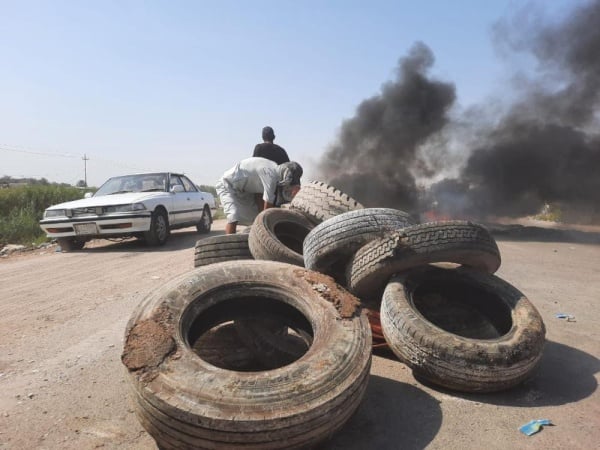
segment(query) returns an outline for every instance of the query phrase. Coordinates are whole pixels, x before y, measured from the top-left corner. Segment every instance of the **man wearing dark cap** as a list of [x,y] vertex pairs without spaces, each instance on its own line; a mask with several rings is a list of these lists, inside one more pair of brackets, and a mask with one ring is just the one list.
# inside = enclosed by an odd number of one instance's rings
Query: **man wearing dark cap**
[[[227,218],[227,223],[225,228],[226,234],[235,234],[238,223],[244,225],[251,225],[260,211],[291,201],[300,188],[300,179],[303,173],[302,167],[297,162],[286,162],[279,165],[265,158],[259,157],[245,158],[223,174],[216,184],[216,190]],[[260,209],[255,200],[257,194],[262,196],[263,205]]]
[[290,161],[287,152],[283,148],[278,145],[273,143],[275,136],[273,128],[269,126],[265,126],[262,131],[262,135],[263,143],[257,144],[255,147],[253,154],[254,157],[262,157],[273,161],[277,164],[281,164]]

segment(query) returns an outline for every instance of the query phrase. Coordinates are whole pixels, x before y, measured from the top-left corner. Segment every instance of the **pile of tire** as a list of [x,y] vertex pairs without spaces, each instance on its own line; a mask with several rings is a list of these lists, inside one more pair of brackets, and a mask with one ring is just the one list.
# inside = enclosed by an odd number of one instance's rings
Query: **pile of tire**
[[375,347],[383,345],[382,339],[398,358],[412,369],[416,378],[434,385],[465,392],[492,392],[510,388],[529,378],[540,362],[545,341],[545,328],[540,314],[524,294],[509,283],[494,274],[501,265],[501,256],[495,240],[484,226],[468,221],[444,221],[420,223],[403,211],[383,208],[363,208],[349,197],[337,194],[345,199],[345,205],[355,205],[344,212],[325,207],[319,212],[320,203],[304,198],[291,204],[292,208],[305,214],[316,224],[304,238],[302,255],[305,267],[331,276],[344,287],[359,298],[370,314]]
[[248,230],[239,234],[214,236],[197,241],[194,253],[194,270],[171,281],[148,297],[137,307],[127,326],[122,358],[133,387],[137,417],[161,448],[268,449],[316,447],[341,428],[359,406],[367,386],[373,350],[386,346],[413,371],[416,378],[426,383],[466,392],[492,392],[512,387],[529,377],[540,361],[546,332],[538,311],[520,291],[494,274],[502,262],[496,242],[484,226],[467,221],[419,222],[404,211],[388,208],[366,208],[338,189],[321,181],[305,184],[288,207],[263,210]]
[[254,258],[289,262],[333,277],[340,285],[359,298],[370,319],[374,348],[386,345],[403,362],[408,365],[419,380],[454,390],[469,392],[493,392],[513,387],[528,378],[539,364],[545,341],[545,328],[540,314],[524,294],[509,283],[494,274],[501,265],[501,256],[495,240],[484,226],[473,222],[456,220],[420,223],[404,211],[387,208],[367,208],[334,187],[322,182],[313,182],[302,188],[287,210],[266,210],[258,216],[248,235],[249,249]]
[[410,367],[417,379],[447,388],[467,392],[493,392],[513,387],[528,378],[539,364],[545,341],[545,328],[540,314],[523,293],[506,281],[494,274],[501,265],[501,256],[495,240],[484,226],[468,221],[443,221],[420,223],[404,211],[387,208],[365,208],[350,196],[323,182],[316,181],[303,186],[287,209],[270,209],[260,213],[247,234],[248,253],[255,259],[288,262],[331,276],[344,288],[359,298],[371,324],[373,348],[388,347],[399,359]]
[[288,449],[313,448],[329,438],[346,423],[360,405],[368,384],[371,362],[371,327],[358,299],[325,274],[304,268],[302,250],[304,238],[315,226],[309,216],[291,208],[278,208],[262,212],[248,231],[233,235],[212,236],[198,241],[194,253],[194,270],[172,280],[146,297],[135,310],[127,325],[122,359],[133,391],[135,412],[140,422],[161,449]]

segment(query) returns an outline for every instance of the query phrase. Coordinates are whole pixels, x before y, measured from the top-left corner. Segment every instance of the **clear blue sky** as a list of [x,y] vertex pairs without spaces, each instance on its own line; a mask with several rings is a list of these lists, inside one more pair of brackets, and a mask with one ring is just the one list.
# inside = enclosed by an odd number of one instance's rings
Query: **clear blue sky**
[[[38,1],[0,1],[0,175],[33,177],[74,184],[85,176],[82,156],[87,154],[87,176],[89,185],[99,185],[112,175],[151,170],[186,172],[196,183],[213,185],[218,177],[238,160],[250,156],[264,125],[274,126],[278,143],[286,148],[291,158],[301,163],[309,180],[312,166],[335,139],[342,121],[353,116],[360,101],[379,93],[381,84],[394,78],[397,64],[416,41],[423,41],[437,58],[431,75],[456,85],[459,107],[483,102],[488,95],[499,93],[512,69],[496,56],[491,38],[491,25],[531,2],[502,0],[283,1]],[[561,17],[582,1],[550,0],[535,3],[553,17]]]

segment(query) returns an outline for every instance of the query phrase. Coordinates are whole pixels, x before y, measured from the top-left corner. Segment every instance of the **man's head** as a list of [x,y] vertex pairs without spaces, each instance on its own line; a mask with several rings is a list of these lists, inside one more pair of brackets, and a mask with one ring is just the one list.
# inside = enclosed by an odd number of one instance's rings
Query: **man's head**
[[283,163],[278,166],[278,169],[280,177],[279,186],[301,185],[300,180],[303,174],[303,168],[297,162],[291,161],[289,162]]
[[303,169],[297,162],[291,161],[279,165],[278,168],[280,179],[278,186],[278,206],[283,203],[290,202],[300,189],[301,182],[300,180],[303,174]]
[[273,142],[275,138],[275,134],[273,128],[269,126],[265,126],[262,130],[262,137],[263,141],[268,142]]

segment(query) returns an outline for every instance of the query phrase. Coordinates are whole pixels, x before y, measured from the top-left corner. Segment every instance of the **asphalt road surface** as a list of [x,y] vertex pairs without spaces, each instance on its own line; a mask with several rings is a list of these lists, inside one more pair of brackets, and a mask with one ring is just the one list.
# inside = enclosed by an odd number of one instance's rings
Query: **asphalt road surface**
[[[147,294],[175,276],[193,269],[194,244],[201,236],[193,228],[174,232],[166,246],[153,250],[134,240],[117,243],[99,240],[80,252],[60,253],[54,247],[0,258],[0,449],[156,449],[154,441],[139,424],[133,412],[125,370],[120,360],[125,326],[134,308]],[[327,449],[540,449],[594,449],[600,446],[600,396],[597,391],[600,362],[600,243],[599,232],[546,234],[508,232],[497,235],[503,263],[497,275],[520,289],[540,311],[547,329],[547,341],[541,365],[531,380],[510,391],[488,395],[459,394],[424,385],[414,379],[410,369],[393,358],[374,356],[370,382],[364,400],[354,417],[322,448]],[[550,419],[554,424],[527,438],[517,428],[533,419]],[[216,221],[211,235],[223,233],[224,221]],[[556,318],[558,312],[575,316],[573,321]]]

